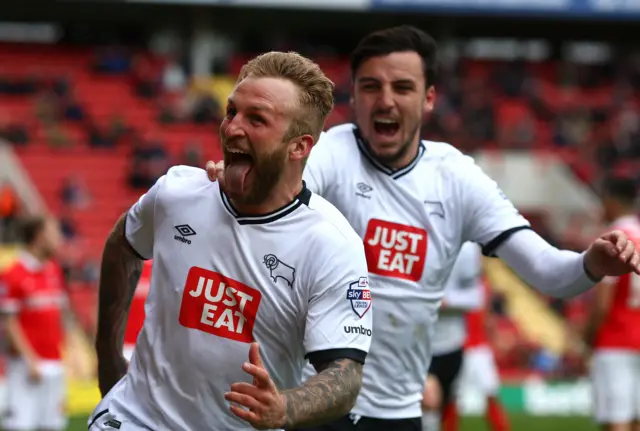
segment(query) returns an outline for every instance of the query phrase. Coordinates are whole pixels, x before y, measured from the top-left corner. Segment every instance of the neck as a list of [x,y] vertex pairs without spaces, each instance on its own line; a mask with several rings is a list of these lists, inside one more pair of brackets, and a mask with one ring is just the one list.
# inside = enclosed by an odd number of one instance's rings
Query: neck
[[416,136],[406,149],[406,150],[398,159],[385,163],[388,167],[397,170],[404,168],[410,164],[418,155],[420,139],[418,134]]
[[41,263],[43,263],[47,260],[43,254],[37,247],[33,246],[28,246],[24,249],[37,260]]
[[234,207],[240,214],[251,215],[257,215],[268,214],[281,208],[292,202],[302,189],[302,181],[299,175],[297,178],[290,180],[282,179],[273,189],[269,196],[261,204],[245,204],[239,203],[229,197]]

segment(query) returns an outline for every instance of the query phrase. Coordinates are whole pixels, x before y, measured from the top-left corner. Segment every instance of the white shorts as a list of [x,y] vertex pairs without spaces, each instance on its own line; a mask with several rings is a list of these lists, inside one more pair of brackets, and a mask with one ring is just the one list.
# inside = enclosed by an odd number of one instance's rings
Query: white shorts
[[485,396],[492,396],[497,395],[500,387],[500,380],[493,352],[489,346],[483,345],[465,349],[463,365],[460,380],[461,387],[472,389],[479,392]]
[[605,424],[627,423],[640,418],[640,353],[625,350],[601,349],[594,353],[591,365],[591,377],[594,394],[594,418],[598,423]]
[[30,382],[27,364],[21,360],[12,359],[7,362],[6,383],[8,388],[7,399],[7,414],[3,421],[4,428],[14,430],[31,430],[35,429],[62,430],[67,427],[66,408],[66,384],[63,363],[55,361],[43,361],[38,365],[43,379],[36,383]]
[[113,410],[111,405],[114,394],[124,389],[123,380],[120,380],[100,402],[91,415],[88,420],[88,431],[148,431],[148,429],[123,415],[115,413],[109,409]]

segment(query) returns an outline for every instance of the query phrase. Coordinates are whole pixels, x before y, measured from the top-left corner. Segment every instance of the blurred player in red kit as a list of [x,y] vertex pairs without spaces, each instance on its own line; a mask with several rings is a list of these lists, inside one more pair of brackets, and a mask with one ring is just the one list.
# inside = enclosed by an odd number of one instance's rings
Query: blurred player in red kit
[[[633,274],[627,274],[622,276],[605,278],[596,288],[591,317],[586,335],[586,343],[594,348],[591,375],[594,391],[594,417],[604,430],[613,431],[640,431],[640,276]],[[637,186],[631,179],[612,178],[604,182],[602,201],[604,219],[614,228],[625,232],[632,241],[640,238],[640,221],[634,210],[635,202],[637,198]]]
[[17,431],[26,430],[62,430],[67,426],[64,408],[65,398],[65,380],[62,360],[63,330],[63,311],[67,302],[60,268],[52,259],[62,240],[58,224],[52,217],[36,216],[24,221],[23,236],[26,246],[15,263],[4,272],[0,280],[6,292],[0,303],[9,344],[7,366],[8,412],[3,424],[5,429]]
[[126,330],[125,329],[123,354],[127,361],[131,360],[138,335],[143,325],[145,317],[145,313],[144,308],[150,286],[152,267],[152,259],[144,262],[140,278],[131,303]]
[[[465,353],[461,378],[461,384],[463,388],[472,388],[480,392],[486,400],[485,417],[490,430],[495,431],[506,431],[510,430],[508,418],[498,398],[498,394],[500,387],[500,381],[494,355],[487,337],[488,298],[489,294],[488,284],[485,277],[484,282],[485,299],[483,308],[467,313],[467,337],[465,345]],[[457,427],[446,427],[447,422],[451,421],[457,424],[457,412],[455,405],[445,407],[445,431],[457,431]]]

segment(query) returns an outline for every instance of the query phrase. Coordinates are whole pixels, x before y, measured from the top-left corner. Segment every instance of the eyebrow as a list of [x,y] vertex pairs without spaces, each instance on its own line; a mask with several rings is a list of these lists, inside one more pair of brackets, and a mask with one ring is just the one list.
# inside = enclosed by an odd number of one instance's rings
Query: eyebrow
[[[380,83],[380,80],[377,79],[372,77],[362,77],[358,79],[358,83]],[[393,80],[393,84],[416,85],[416,84],[413,80],[409,79],[399,79],[394,81]]]
[[[247,110],[255,112],[272,113],[275,111],[271,108],[265,105],[251,105],[246,108]],[[236,104],[230,96],[227,100],[227,105],[231,105],[236,106]]]

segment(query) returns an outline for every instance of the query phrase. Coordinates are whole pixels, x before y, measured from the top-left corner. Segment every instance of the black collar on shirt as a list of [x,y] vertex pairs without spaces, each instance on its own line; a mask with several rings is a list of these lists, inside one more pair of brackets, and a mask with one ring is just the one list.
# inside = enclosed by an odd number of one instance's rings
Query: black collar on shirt
[[363,155],[371,164],[376,169],[388,175],[394,179],[398,179],[407,174],[416,166],[426,150],[426,149],[422,141],[419,142],[418,151],[416,155],[408,165],[399,169],[394,169],[387,166],[380,162],[369,150],[367,145],[358,128],[359,127],[354,127],[353,132],[356,142],[360,151]]
[[303,204],[308,205],[312,194],[310,190],[306,187],[306,183],[303,181],[302,191],[289,203],[278,209],[263,215],[248,215],[239,213],[234,207],[231,201],[220,187],[220,193],[223,204],[229,213],[236,218],[237,222],[242,225],[253,224],[266,224],[281,219],[294,211]]

